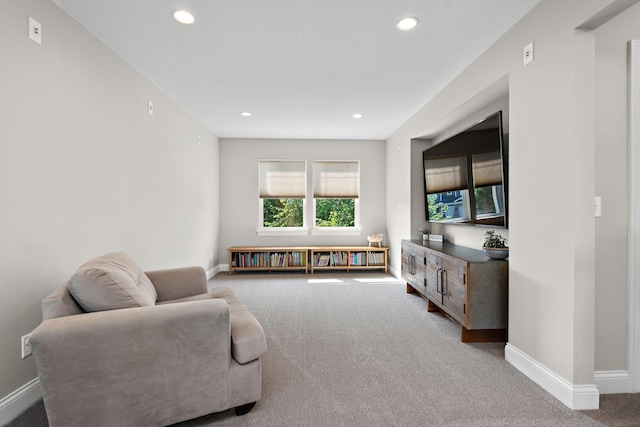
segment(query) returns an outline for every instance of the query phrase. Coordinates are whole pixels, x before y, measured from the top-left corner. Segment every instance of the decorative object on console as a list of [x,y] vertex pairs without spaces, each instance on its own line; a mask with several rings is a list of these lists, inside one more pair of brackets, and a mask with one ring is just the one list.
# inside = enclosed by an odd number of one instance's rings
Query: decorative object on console
[[419,231],[422,237],[422,241],[425,242],[429,241],[429,239],[430,229],[426,228],[419,228]]
[[380,233],[375,233],[377,234],[372,234],[366,237],[369,243],[369,246],[374,247],[381,247],[381,243],[383,239],[384,235]]
[[489,230],[485,232],[485,241],[483,245],[483,250],[486,255],[493,259],[506,259],[509,255],[509,249],[506,244],[507,239],[498,234],[495,234],[494,230]]
[[430,234],[428,239],[429,241],[438,242],[444,242],[444,235],[440,234]]

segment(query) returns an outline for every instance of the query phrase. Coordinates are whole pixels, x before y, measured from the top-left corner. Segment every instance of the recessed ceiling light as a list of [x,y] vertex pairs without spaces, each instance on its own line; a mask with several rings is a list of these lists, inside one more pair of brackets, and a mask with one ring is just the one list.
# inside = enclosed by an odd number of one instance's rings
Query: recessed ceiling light
[[252,114],[249,112],[242,112],[241,115],[245,117],[250,117]]
[[195,20],[193,15],[189,12],[185,10],[179,9],[172,11],[172,15],[174,19],[181,23],[186,24],[192,24]]
[[416,26],[419,21],[418,18],[414,17],[408,17],[401,19],[396,25],[397,28],[403,31],[407,31],[412,29]]
[[362,118],[362,114],[358,113],[355,114],[354,113],[352,117],[356,119]]

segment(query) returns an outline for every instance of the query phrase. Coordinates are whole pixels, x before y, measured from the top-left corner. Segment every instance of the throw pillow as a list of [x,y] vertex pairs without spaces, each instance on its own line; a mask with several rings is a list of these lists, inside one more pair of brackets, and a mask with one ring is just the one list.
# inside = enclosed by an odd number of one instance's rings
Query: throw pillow
[[112,253],[95,258],[82,265],[70,279],[68,285],[70,293],[81,307],[87,312],[156,305],[157,295],[155,288],[147,276],[140,268],[126,253]]

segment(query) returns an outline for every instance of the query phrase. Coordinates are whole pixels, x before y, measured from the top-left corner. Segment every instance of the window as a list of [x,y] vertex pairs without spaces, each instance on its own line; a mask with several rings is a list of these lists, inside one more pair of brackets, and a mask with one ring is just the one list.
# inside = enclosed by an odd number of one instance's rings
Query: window
[[427,191],[428,219],[432,222],[442,222],[463,220],[469,218],[469,192],[467,188],[467,155],[457,155],[425,159],[425,183]]
[[502,173],[501,156],[500,151],[488,151],[490,152],[476,153],[472,154],[472,163],[474,192],[476,208],[476,217],[481,220],[486,220],[504,215],[505,210],[504,205],[504,193],[502,185],[503,181]]
[[268,231],[292,233],[299,232],[306,235],[305,205],[306,191],[306,160],[259,160],[259,169],[260,207],[259,211],[260,219],[259,231],[263,234],[274,234]]
[[468,189],[451,192],[446,192],[431,194],[427,194],[429,220],[433,222],[444,222],[448,221],[461,220],[465,219],[466,215],[465,213],[468,212]]
[[[259,160],[259,235],[308,235],[306,190],[307,184],[306,160]],[[359,235],[359,161],[313,161],[313,197],[312,212],[313,224],[311,224],[312,234],[319,235]]]
[[315,221],[313,229],[313,234],[343,234],[347,231],[359,232],[359,161],[313,161],[313,195],[314,199],[313,210]]
[[[454,222],[458,223],[469,222],[472,216],[477,224],[494,224],[495,220],[504,217],[505,207],[502,184],[502,163],[500,151],[473,152],[470,156],[464,154],[429,158],[424,160],[425,170],[425,181],[427,196],[428,219],[432,222]],[[472,188],[467,184],[470,180],[474,181]]]

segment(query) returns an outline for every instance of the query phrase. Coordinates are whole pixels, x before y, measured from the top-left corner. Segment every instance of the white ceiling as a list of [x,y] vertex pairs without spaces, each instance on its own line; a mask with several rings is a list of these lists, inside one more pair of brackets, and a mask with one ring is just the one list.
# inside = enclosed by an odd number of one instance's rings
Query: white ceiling
[[[254,138],[354,139],[385,139],[541,0],[127,0],[56,0],[70,14],[219,137]],[[173,21],[171,10],[185,8],[195,15],[196,22],[189,26]],[[396,29],[395,23],[404,16],[416,16],[421,21],[414,30],[405,33]],[[252,117],[240,116],[243,111],[252,112]],[[361,119],[351,118],[354,113],[362,113]]]

